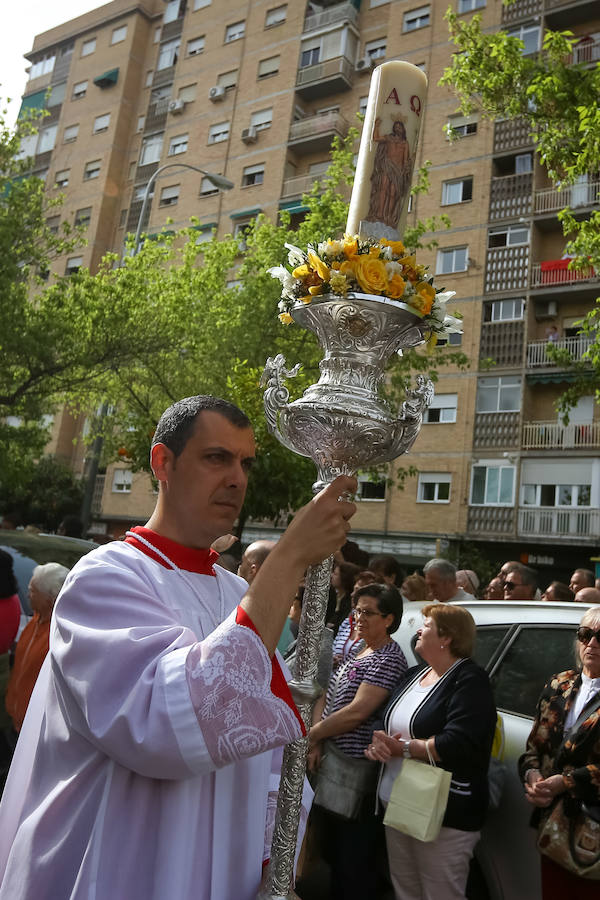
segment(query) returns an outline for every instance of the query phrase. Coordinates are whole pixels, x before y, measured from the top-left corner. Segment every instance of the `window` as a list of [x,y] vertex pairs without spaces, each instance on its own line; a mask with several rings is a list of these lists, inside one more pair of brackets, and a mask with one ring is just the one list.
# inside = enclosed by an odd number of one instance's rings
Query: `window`
[[96,46],[96,38],[94,37],[83,42],[82,46],[81,55],[83,57],[90,55],[95,52]]
[[485,377],[479,379],[477,393],[477,413],[514,412],[520,410],[521,382],[520,376],[513,375]]
[[180,186],[178,184],[173,186],[168,186],[163,188],[160,195],[159,205],[160,207],[176,205],[178,202]]
[[48,127],[40,131],[37,149],[37,153],[39,154],[53,150],[55,145],[58,126],[56,124]]
[[187,41],[187,55],[190,56],[197,55],[203,52],[205,44],[205,38],[203,35]]
[[154,32],[153,41],[155,44],[160,42],[160,38],[162,33],[162,29],[160,26],[155,28]]
[[423,419],[424,423],[452,423],[456,422],[457,406],[457,394],[440,394],[434,396],[432,403],[426,412]]
[[462,138],[477,133],[477,120],[476,116],[450,116],[447,126],[447,133],[449,138]]
[[119,493],[127,493],[131,492],[132,478],[132,470],[116,469],[113,474],[112,492]]
[[98,133],[103,132],[108,130],[110,122],[110,113],[97,116],[94,121],[93,133]]
[[147,184],[136,185],[134,189],[132,198],[133,202],[143,201],[147,188]]
[[390,0],[370,0],[370,5],[369,3],[370,8],[374,8],[379,6],[384,5],[390,2]]
[[237,84],[238,76],[238,69],[224,73],[220,74],[217,78],[217,85],[226,89],[226,90],[230,90],[235,88]]
[[209,127],[208,143],[212,144],[228,140],[229,136],[230,122],[224,122],[222,123],[217,123]]
[[591,484],[576,484],[572,485],[558,484],[538,484],[524,483],[522,487],[522,504],[530,506],[556,507],[586,507],[591,505]]
[[326,174],[330,166],[331,162],[329,159],[309,164],[308,171],[310,175],[316,176],[320,176]]
[[136,131],[139,132],[143,131],[145,123],[145,115],[139,115],[137,121]]
[[196,92],[197,84],[192,84],[183,87],[179,89],[178,95],[178,99],[182,100],[187,103],[194,101],[196,97]]
[[202,178],[200,189],[200,197],[207,197],[212,195],[217,194],[219,190],[206,176]]
[[486,0],[458,0],[458,13],[464,13],[476,10],[477,9],[484,8],[486,5]]
[[119,224],[119,228],[124,227],[127,221],[128,214],[128,210],[127,208],[120,210]]
[[451,333],[444,336],[440,336],[437,341],[436,346],[442,347],[445,346],[462,346],[462,333]]
[[170,156],[180,154],[186,152],[188,148],[188,134],[182,134],[174,137],[170,139],[168,154]]
[[49,217],[46,221],[46,225],[49,231],[53,234],[58,234],[60,222],[60,215]]
[[281,24],[286,21],[287,15],[287,5],[282,5],[267,11],[265,21],[265,27],[272,27]]
[[75,84],[73,85],[72,99],[76,100],[85,97],[87,92],[88,82],[87,80]]
[[499,462],[498,464],[476,465],[472,466],[471,497],[470,503],[473,505],[512,506],[514,502],[515,467]]
[[76,257],[70,257],[67,261],[65,272],[66,275],[71,275],[77,273],[83,264],[83,257],[78,256]]
[[358,483],[358,488],[357,499],[364,501],[381,501],[385,500],[386,488],[386,479],[373,477],[366,473],[359,473],[357,477]]
[[47,100],[47,106],[50,108],[60,105],[64,101],[66,93],[66,82],[51,85],[50,94]]
[[407,32],[425,27],[430,24],[430,6],[428,5],[405,13],[403,19],[403,31]]
[[110,44],[113,45],[122,42],[126,39],[127,31],[127,25],[123,25],[113,29],[111,36]]
[[[241,252],[247,248],[246,238],[252,227],[253,217],[248,218],[243,218],[236,221],[234,229],[234,237],[238,238],[238,245]],[[240,283],[239,279],[234,279],[234,280],[227,282],[227,287],[237,287]]]
[[171,97],[172,87],[172,82],[152,89],[150,97],[150,101],[154,103],[164,99],[168,99]]
[[139,164],[142,166],[154,163],[159,162],[162,153],[163,133],[156,133],[143,139],[140,156]]
[[214,225],[208,225],[206,226],[200,226],[196,239],[195,243],[197,246],[209,242],[213,239],[214,235]]
[[277,74],[279,72],[280,56],[275,56],[260,61],[258,67],[258,78],[261,79]]
[[252,186],[262,184],[264,180],[264,163],[246,167],[243,169],[242,186]]
[[145,86],[147,87],[151,86],[153,80],[153,76],[154,74],[153,70],[148,70],[146,74],[145,82]]
[[50,53],[33,62],[29,74],[29,78],[34,79],[46,74],[48,74],[53,71],[56,57],[54,53]]
[[318,64],[320,60],[321,44],[320,38],[302,45],[299,67],[304,68]]
[[89,226],[91,219],[92,207],[88,207],[86,208],[78,209],[75,214],[74,223],[77,226],[82,226],[86,227]]
[[96,160],[85,163],[83,179],[85,180],[90,180],[99,177],[101,166],[101,160]]
[[245,34],[245,21],[241,21],[227,26],[225,33],[225,44],[243,38]]
[[166,24],[175,21],[179,16],[181,0],[170,0],[166,3],[165,10],[163,16],[163,24]]
[[515,174],[522,174],[531,173],[533,170],[533,157],[532,153],[516,154],[515,161]]
[[522,26],[519,28],[513,29],[508,32],[508,36],[518,38],[523,42],[524,46],[522,52],[524,56],[538,51],[540,46],[540,25],[532,25],[530,26]]
[[368,42],[365,45],[364,52],[366,57],[373,61],[385,57],[386,53],[386,39],[382,38]]
[[488,236],[488,247],[490,248],[521,245],[529,243],[529,227],[520,225],[511,225],[491,230]]
[[524,307],[524,299],[519,298],[517,299],[510,299],[494,301],[484,305],[484,321],[488,322],[511,321],[519,320],[523,319]]
[[160,44],[158,59],[156,69],[161,70],[175,65],[177,61],[181,42],[179,37],[169,41]]
[[32,134],[26,136],[21,139],[20,147],[18,155],[18,159],[24,159],[35,155],[38,139],[38,134]]
[[442,189],[442,205],[449,205],[461,203],[472,200],[473,182],[473,177],[470,176],[465,178],[448,181],[443,182]]
[[359,99],[359,113],[364,116],[366,113],[368,102],[368,96],[364,96]]
[[64,169],[56,172],[55,179],[55,185],[62,188],[67,187],[69,183],[70,169]]
[[75,141],[78,135],[79,125],[77,124],[65,128],[64,135],[63,139],[65,143]]
[[458,272],[466,271],[468,267],[468,247],[464,246],[463,247],[451,248],[438,251],[437,258],[437,266],[436,271],[440,274],[448,274]]
[[270,127],[272,123],[273,110],[271,108],[258,111],[251,114],[250,125],[254,127],[258,130],[264,130]]
[[417,502],[430,503],[449,503],[450,499],[450,490],[452,477],[450,473],[420,473],[418,483]]
[[193,7],[193,11],[210,6],[213,0],[194,0]]

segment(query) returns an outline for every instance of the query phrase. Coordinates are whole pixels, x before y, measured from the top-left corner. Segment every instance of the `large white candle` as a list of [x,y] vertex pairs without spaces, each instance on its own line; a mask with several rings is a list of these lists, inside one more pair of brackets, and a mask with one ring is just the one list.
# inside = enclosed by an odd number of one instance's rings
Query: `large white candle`
[[423,116],[427,82],[425,74],[415,66],[403,61],[389,61],[375,68],[372,76],[346,230],[349,234],[397,239],[401,236],[405,222],[420,126]]

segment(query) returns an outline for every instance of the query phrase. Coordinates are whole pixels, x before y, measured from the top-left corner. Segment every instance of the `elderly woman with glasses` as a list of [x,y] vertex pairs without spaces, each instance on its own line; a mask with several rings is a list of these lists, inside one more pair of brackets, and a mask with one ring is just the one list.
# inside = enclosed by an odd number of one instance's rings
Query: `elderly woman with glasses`
[[[546,685],[539,700],[535,721],[519,766],[527,801],[536,807],[531,824],[538,827],[538,848],[541,852],[542,900],[591,900],[600,896],[600,605],[585,611],[576,634],[576,668],[554,675]],[[581,812],[587,817],[581,830]]]

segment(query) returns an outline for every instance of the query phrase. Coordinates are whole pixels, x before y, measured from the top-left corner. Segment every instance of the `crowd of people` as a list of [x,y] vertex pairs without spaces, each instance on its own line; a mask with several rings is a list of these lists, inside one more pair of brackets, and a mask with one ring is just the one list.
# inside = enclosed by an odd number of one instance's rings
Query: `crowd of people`
[[[347,538],[355,505],[345,498],[357,487],[354,479],[342,475],[299,511],[279,541],[257,541],[244,550],[237,578],[223,563],[232,561],[230,531],[243,503],[255,442],[248,418],[229,402],[198,396],[175,404],[162,415],[152,445],[152,467],[159,486],[156,507],[147,524],[83,557],[72,573],[52,562],[35,568],[28,588],[33,617],[19,635],[19,605],[9,554],[0,554],[0,653],[6,710],[19,740],[0,808],[0,900],[40,900],[44,897],[145,900],[251,900],[259,891],[269,854],[283,746],[305,734],[314,799],[300,864],[299,897],[318,856],[329,866],[333,900],[395,895],[396,900],[458,900],[465,897],[469,865],[488,811],[491,752],[500,726],[487,673],[474,662],[475,623],[466,606],[474,598],[589,603],[577,633],[575,667],[549,677],[520,766],[525,799],[535,808],[545,898],[591,898],[600,875],[600,844],[596,870],[586,825],[600,810],[600,604],[600,589],[591,570],[575,569],[568,585],[554,580],[542,592],[536,571],[518,561],[507,561],[485,586],[477,573],[436,557],[408,575],[390,554],[371,557]],[[293,701],[279,649],[293,676],[306,569],[335,554],[316,679],[324,690],[306,726]],[[384,819],[406,760],[426,761],[450,774],[449,795],[439,833],[429,842],[401,831]],[[415,648],[420,663],[411,669],[394,637],[406,603],[422,606]],[[304,790],[300,844],[311,802],[311,790]]]

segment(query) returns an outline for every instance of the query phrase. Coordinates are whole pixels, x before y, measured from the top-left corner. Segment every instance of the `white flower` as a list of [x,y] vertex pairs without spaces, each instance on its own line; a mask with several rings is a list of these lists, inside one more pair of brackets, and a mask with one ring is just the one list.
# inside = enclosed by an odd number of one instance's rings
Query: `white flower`
[[331,258],[335,256],[339,256],[343,251],[343,242],[339,240],[333,240],[331,241],[324,241],[318,244],[317,248],[317,252],[320,257],[327,257]]
[[286,243],[285,246],[289,251],[288,256],[288,261],[290,265],[294,268],[301,265],[305,263],[306,259],[305,255],[301,249],[293,245]]
[[296,282],[290,272],[284,266],[279,266],[277,267],[273,267],[267,270],[267,273],[281,282],[282,286],[282,296],[293,299],[294,295],[294,290]]
[[[402,275],[403,271],[402,267],[399,263],[394,261],[390,261],[385,264],[386,273],[389,280],[395,274]],[[388,246],[387,250],[391,249]]]
[[380,258],[388,260],[392,260],[393,256],[392,249],[390,246],[384,246],[381,251]]

